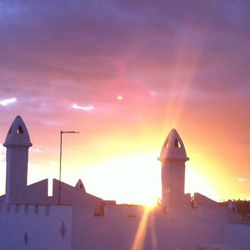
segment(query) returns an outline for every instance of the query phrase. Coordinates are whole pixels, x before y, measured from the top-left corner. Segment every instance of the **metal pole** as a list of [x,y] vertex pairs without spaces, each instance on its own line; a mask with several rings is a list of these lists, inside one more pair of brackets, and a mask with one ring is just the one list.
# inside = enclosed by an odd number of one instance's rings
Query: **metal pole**
[[62,150],[63,138],[63,134],[66,133],[80,133],[76,131],[60,131],[60,152],[59,167],[59,179],[58,194],[58,205],[61,205],[61,185],[62,169]]
[[60,206],[61,202],[61,173],[62,157],[62,137],[63,131],[60,131],[60,155],[59,170],[59,183],[58,198],[58,203]]

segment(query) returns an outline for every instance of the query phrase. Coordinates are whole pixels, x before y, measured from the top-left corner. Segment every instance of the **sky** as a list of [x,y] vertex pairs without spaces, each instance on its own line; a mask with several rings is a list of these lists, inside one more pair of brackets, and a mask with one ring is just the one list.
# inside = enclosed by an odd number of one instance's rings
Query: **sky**
[[[9,126],[17,115],[21,115],[28,129],[33,145],[30,150],[28,183],[32,183],[45,178],[58,178],[59,170],[59,138],[60,130],[76,130],[80,134],[63,134],[62,180],[74,186],[80,177],[87,191],[104,199],[115,199],[119,202],[136,203],[153,203],[160,195],[160,163],[157,159],[165,139],[172,128],[176,128],[183,141],[190,160],[186,164],[186,192],[199,192],[217,200],[233,198],[250,199],[250,108],[250,69],[250,28],[250,4],[249,0],[193,1],[129,0],[125,1],[107,0],[86,1],[52,0],[34,1],[0,0],[0,141],[4,143]],[[5,184],[5,160],[6,148],[0,147],[0,194],[4,194]]]

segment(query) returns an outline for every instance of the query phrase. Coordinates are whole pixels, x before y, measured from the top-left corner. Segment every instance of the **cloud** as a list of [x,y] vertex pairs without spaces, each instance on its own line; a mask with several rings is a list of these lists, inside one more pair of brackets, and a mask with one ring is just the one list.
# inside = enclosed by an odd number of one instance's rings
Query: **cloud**
[[0,105],[3,106],[8,106],[9,105],[17,102],[17,98],[10,98],[8,99],[4,99],[0,101]]
[[[183,102],[187,108],[200,107],[210,105],[211,101],[222,109],[231,99],[242,105],[246,105],[249,99],[250,91],[248,68],[250,58],[249,51],[250,36],[249,31],[249,1],[188,1],[165,1],[157,0],[153,3],[147,0],[137,1],[84,1],[76,0],[73,4],[69,2],[60,3],[56,0],[34,1],[19,1],[2,1],[0,7],[0,84],[3,95],[16,95],[20,101],[18,111],[49,115],[50,121],[64,113],[74,100],[76,109],[89,110],[87,106],[77,105],[84,99],[88,103],[95,103],[99,107],[108,106],[114,110],[113,100],[121,92],[124,98],[114,115],[126,104],[128,108],[158,103],[162,107],[156,107],[160,112],[167,102]],[[157,98],[146,99],[141,88],[134,88],[138,82],[148,90],[154,90]],[[141,109],[134,108],[133,113],[142,114]],[[104,88],[111,82],[117,82],[112,87]],[[193,107],[188,106],[192,101]]]
[[[118,77],[127,78],[148,78],[148,84],[157,85],[162,89],[166,89],[174,75],[178,74],[180,82],[185,85],[188,71],[195,71],[193,81],[196,87],[204,92],[216,90],[218,85],[225,91],[235,90],[239,88],[236,83],[238,75],[242,75],[241,85],[248,82],[247,71],[243,65],[247,65],[249,37],[249,19],[247,15],[248,3],[243,1],[236,2],[230,1],[211,1],[207,2],[193,1],[189,4],[185,1],[157,1],[153,4],[148,1],[141,1],[137,3],[133,1],[75,1],[73,5],[69,3],[59,4],[57,0],[47,1],[24,2],[16,1],[2,3],[2,17],[5,21],[0,24],[0,46],[1,58],[0,63],[1,71],[8,75],[15,70],[17,76],[23,76],[39,79],[71,79],[77,84],[92,85]],[[120,61],[124,64],[122,76],[119,70]],[[23,85],[38,85],[34,82],[26,81]],[[43,81],[43,86],[51,86],[48,82]],[[192,61],[197,61],[194,68]]]
[[73,107],[71,108],[78,109],[89,112],[90,111],[94,110],[95,108],[95,106],[91,105],[85,106],[81,106],[75,103],[71,106]]
[[236,179],[240,182],[244,182],[248,181],[248,179],[244,177],[239,177]]
[[[45,96],[50,100],[47,105],[51,107],[52,103],[61,103],[57,106],[68,105],[67,101],[74,100],[79,101],[83,98],[92,102],[94,93],[103,85],[113,80],[128,82],[132,79],[145,85],[150,89],[154,89],[167,98],[172,93],[187,88],[187,98],[193,98],[195,91],[198,100],[208,102],[216,96],[222,98],[231,99],[236,97],[247,99],[250,93],[248,67],[250,56],[248,46],[250,42],[248,9],[250,4],[246,1],[211,1],[207,2],[195,1],[188,3],[184,1],[159,1],[155,3],[145,0],[139,2],[131,1],[75,1],[73,5],[69,3],[59,4],[57,0],[32,2],[6,1],[1,2],[0,27],[0,71],[1,75],[0,82],[4,94],[16,93],[25,99],[34,95],[33,105]],[[59,91],[59,89],[70,89],[66,91]]]
[[31,150],[32,152],[37,153],[42,153],[45,151],[41,149],[36,147],[32,147]]

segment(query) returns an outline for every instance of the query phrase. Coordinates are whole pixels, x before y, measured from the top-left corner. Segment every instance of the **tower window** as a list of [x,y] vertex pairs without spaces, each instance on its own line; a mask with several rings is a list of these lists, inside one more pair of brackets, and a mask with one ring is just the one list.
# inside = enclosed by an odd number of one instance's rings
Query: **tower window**
[[181,145],[178,139],[175,139],[175,147],[177,148],[181,148]]
[[24,132],[22,127],[20,125],[17,129],[17,133],[19,134],[23,134],[23,132]]

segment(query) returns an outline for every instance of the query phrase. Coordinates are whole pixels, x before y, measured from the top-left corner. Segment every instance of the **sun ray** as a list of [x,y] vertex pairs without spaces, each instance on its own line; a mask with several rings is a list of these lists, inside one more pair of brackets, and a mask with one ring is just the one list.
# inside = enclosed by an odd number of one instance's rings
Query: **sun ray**
[[136,234],[132,245],[131,250],[143,250],[144,248],[144,244],[147,231],[149,218],[151,210],[149,207],[145,207],[144,210],[143,214],[140,221]]
[[155,220],[155,210],[153,213],[152,211],[149,222],[150,228],[150,235],[152,244],[151,247],[152,245],[152,250],[157,250],[158,248],[157,234]]

